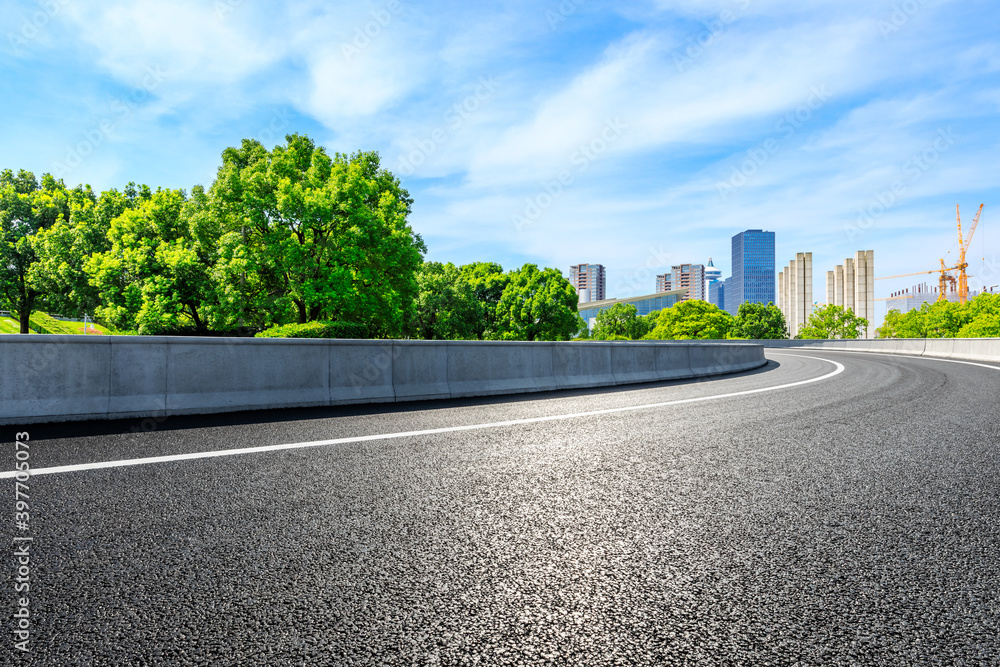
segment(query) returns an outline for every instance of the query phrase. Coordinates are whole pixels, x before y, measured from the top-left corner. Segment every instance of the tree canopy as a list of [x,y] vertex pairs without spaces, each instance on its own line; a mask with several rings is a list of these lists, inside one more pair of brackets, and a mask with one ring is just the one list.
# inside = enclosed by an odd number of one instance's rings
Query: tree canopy
[[1000,337],[1000,294],[992,293],[983,293],[964,304],[946,301],[922,304],[920,308],[903,313],[897,310],[889,310],[883,324],[876,333],[881,338],[931,338]]
[[591,333],[591,337],[598,340],[614,340],[618,339],[637,340],[642,338],[652,330],[655,321],[638,315],[636,307],[631,304],[617,303],[597,313],[594,329]]
[[525,264],[521,269],[511,272],[509,284],[505,287],[496,309],[497,328],[491,337],[504,340],[570,340],[578,331],[580,326],[577,311],[578,296],[571,283],[556,269],[551,268],[539,269],[535,264]]
[[693,339],[697,340],[726,338],[733,325],[733,317],[713,304],[699,300],[685,300],[670,308],[661,311],[656,321],[656,325],[646,337],[647,339],[676,340]]
[[39,256],[33,239],[40,231],[51,227],[60,221],[67,222],[70,216],[70,195],[63,183],[46,174],[39,183],[33,173],[21,169],[16,175],[8,168],[0,172],[0,293],[5,304],[17,314],[21,333],[28,333],[29,317],[39,298],[44,296],[44,287],[32,279],[31,271]]
[[805,326],[800,331],[796,338],[805,339],[854,339],[859,338],[863,329],[869,325],[866,319],[855,316],[851,309],[831,304],[821,308],[810,315]]
[[788,339],[788,332],[784,317],[780,310],[772,303],[767,304],[744,302],[740,306],[732,327],[729,333],[729,338],[762,339]]

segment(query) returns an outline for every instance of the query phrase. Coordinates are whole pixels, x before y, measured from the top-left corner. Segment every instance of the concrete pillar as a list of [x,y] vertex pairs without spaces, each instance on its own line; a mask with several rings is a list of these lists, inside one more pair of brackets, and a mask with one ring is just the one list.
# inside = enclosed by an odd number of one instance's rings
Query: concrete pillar
[[803,275],[804,289],[802,301],[802,307],[799,314],[800,326],[803,327],[807,324],[809,316],[812,312],[813,296],[813,272],[812,253],[808,252],[803,254]]
[[834,272],[834,299],[831,303],[834,305],[843,307],[844,304],[845,274],[843,265],[836,265]]
[[853,258],[846,258],[844,266],[844,308],[856,313],[855,306],[855,266]]
[[869,323],[869,338],[875,338],[875,250],[867,250],[865,253],[868,266],[868,306],[866,318]]
[[[777,305],[782,314],[785,315],[785,309],[783,295],[784,297],[784,269],[778,275]],[[787,314],[786,316],[786,322],[787,320]]]
[[825,300],[827,304],[833,304],[835,299],[835,284],[834,271],[827,271],[826,276],[826,281]]
[[787,321],[791,337],[794,337],[798,332],[796,320],[795,307],[798,298],[797,283],[797,264],[796,260],[790,260],[788,268],[788,277],[786,281],[788,288],[789,317]]

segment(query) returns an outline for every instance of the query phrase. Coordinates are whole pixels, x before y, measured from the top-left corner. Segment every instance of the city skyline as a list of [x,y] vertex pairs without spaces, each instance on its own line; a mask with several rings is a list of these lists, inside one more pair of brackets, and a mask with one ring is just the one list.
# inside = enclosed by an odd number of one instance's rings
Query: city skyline
[[[973,287],[1000,283],[1000,258],[991,206],[998,198],[996,116],[1000,75],[992,31],[995,6],[985,1],[898,3],[822,2],[806,9],[793,3],[726,0],[696,3],[521,3],[468,7],[455,3],[375,3],[350,7],[308,1],[261,7],[235,0],[213,3],[179,2],[37,3],[18,0],[3,13],[4,122],[9,131],[0,155],[4,167],[60,174],[68,183],[123,188],[130,179],[168,188],[211,184],[222,150],[252,136],[271,148],[287,132],[305,132],[332,152],[376,149],[415,199],[411,224],[427,241],[431,261],[496,261],[509,268],[529,262],[563,269],[583,257],[600,257],[606,267],[608,297],[647,293],[657,269],[714,256],[725,276],[733,272],[724,240],[739,228],[768,228],[778,233],[775,255],[783,261],[802,248],[814,248],[816,266],[831,266],[860,246],[877,250],[884,276],[934,268],[955,242],[953,206],[988,205],[970,252]],[[879,298],[911,286],[909,279],[878,282]]]

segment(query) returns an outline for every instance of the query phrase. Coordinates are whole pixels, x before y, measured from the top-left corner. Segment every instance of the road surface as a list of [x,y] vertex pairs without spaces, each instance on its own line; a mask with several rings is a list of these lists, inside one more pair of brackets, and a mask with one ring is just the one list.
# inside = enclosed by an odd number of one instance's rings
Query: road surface
[[[8,427],[5,470],[14,471],[16,431],[30,434],[29,524],[3,521],[5,542],[30,536],[30,653],[18,652],[10,620],[3,650],[15,665],[345,665],[1000,664],[1000,367],[923,359],[837,352],[769,350],[766,369],[711,380],[463,401],[99,423]],[[7,550],[5,608],[18,613],[17,558]],[[9,511],[14,516],[14,480],[5,472]]]

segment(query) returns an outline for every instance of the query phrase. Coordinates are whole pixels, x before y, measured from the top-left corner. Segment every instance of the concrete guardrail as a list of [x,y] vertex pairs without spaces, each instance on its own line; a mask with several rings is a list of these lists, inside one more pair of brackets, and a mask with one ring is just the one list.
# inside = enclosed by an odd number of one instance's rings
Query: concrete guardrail
[[767,364],[762,346],[749,341],[714,343],[697,341],[573,342],[397,341],[44,335],[33,334],[0,336],[0,424],[198,414],[246,410],[422,400],[608,386],[699,377],[750,370]]

